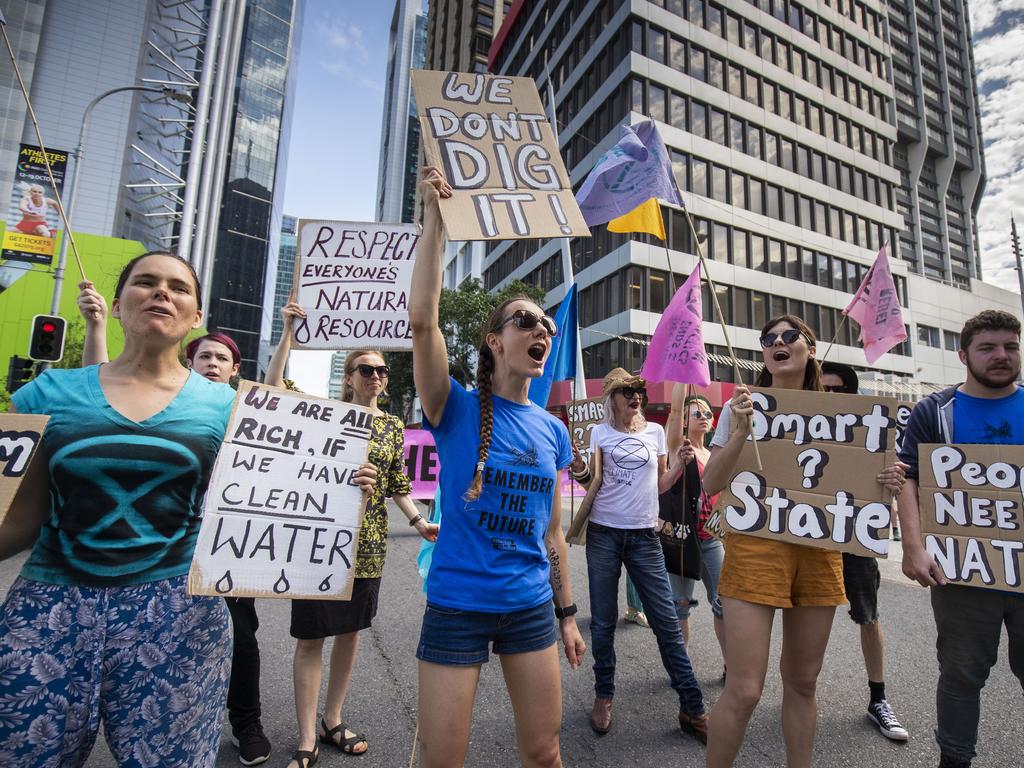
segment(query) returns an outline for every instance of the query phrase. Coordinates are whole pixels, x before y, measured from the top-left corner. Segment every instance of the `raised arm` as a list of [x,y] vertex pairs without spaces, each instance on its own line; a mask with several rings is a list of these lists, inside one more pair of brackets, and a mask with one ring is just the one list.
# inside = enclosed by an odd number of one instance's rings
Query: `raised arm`
[[[751,429],[751,418],[753,414],[753,406],[748,389],[744,386],[737,386],[730,402],[731,420],[735,428],[729,436],[727,444],[723,447],[716,445],[712,446],[710,456],[703,473],[702,482],[704,491],[713,496],[723,490],[730,479]],[[721,421],[718,429],[722,428]]]
[[103,296],[96,290],[92,282],[83,280],[79,284],[80,293],[77,300],[77,304],[86,326],[85,336],[83,341],[82,360],[82,367],[108,362],[109,358],[106,336],[107,312],[107,305]]
[[449,369],[447,347],[439,326],[439,307],[443,268],[442,262],[443,250],[442,224],[439,207],[440,196],[451,197],[451,188],[437,168],[429,166],[423,169],[420,190],[424,207],[423,230],[414,267],[409,302],[409,315],[413,338],[413,357],[414,381],[425,418],[434,426],[440,421],[450,389]]
[[265,378],[265,383],[272,386],[284,387],[284,373],[292,344],[292,331],[295,319],[305,317],[306,313],[298,304],[290,300],[281,310],[284,326],[281,338],[268,366]]

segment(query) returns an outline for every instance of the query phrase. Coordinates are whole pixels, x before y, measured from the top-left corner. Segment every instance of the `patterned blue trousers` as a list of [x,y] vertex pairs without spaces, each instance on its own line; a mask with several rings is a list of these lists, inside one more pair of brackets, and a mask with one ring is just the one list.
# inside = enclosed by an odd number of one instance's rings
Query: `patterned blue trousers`
[[115,588],[93,588],[45,584],[17,578],[0,612],[0,766],[84,766],[103,721],[106,740],[119,766],[202,768],[214,766],[221,733],[221,721],[230,670],[231,640],[228,612],[222,599],[188,596],[185,576],[146,584]]

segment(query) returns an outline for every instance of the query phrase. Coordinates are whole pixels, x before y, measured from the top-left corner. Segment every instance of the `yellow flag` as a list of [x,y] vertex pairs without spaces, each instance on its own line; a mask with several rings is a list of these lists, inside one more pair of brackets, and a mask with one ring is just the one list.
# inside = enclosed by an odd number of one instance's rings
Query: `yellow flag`
[[665,242],[666,236],[663,219],[657,198],[651,198],[628,213],[608,222],[607,227],[609,231],[621,233],[644,232],[655,236]]

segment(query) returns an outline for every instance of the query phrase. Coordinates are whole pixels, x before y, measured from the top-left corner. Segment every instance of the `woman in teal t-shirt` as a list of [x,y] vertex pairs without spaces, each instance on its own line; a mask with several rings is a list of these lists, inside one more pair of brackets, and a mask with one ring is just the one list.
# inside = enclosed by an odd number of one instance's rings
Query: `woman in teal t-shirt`
[[576,624],[568,576],[567,549],[562,531],[558,471],[572,463],[571,449],[565,425],[528,400],[529,383],[542,374],[556,327],[534,302],[521,296],[502,303],[487,319],[479,356],[476,391],[469,392],[448,376],[448,352],[437,318],[442,276],[439,196],[450,196],[452,190],[436,168],[427,168],[420,187],[424,203],[424,227],[414,271],[409,306],[414,345],[414,375],[426,422],[436,441],[441,464],[443,521],[427,580],[428,599],[419,641],[419,724],[423,768],[464,764],[468,747],[470,722],[481,665],[488,660],[490,646],[499,655],[515,715],[518,750],[523,763],[561,765],[558,755],[562,705],[552,598],[568,662],[574,668],[579,666],[585,647]]

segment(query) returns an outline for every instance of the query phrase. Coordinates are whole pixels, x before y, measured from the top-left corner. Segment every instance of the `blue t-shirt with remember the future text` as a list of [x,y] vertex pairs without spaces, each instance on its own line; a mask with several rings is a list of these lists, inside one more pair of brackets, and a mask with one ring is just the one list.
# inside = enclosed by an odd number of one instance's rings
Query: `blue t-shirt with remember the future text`
[[21,573],[24,578],[45,583],[99,587],[112,587],[146,583],[187,574],[200,527],[202,499],[231,411],[235,390],[191,372],[179,393],[162,411],[141,422],[133,422],[110,405],[100,385],[98,365],[74,370],[51,370],[19,389],[12,399],[19,412],[50,415],[41,445],[49,465],[51,512]]
[[472,482],[478,458],[480,423],[478,392],[469,392],[452,378],[450,392],[438,425],[425,424],[435,438],[441,466],[439,482],[442,500],[442,522],[426,584],[429,601],[448,608],[496,613],[524,610],[551,600],[549,565],[544,540],[550,519],[558,471],[572,463],[572,451],[565,424],[535,404],[521,404],[494,396],[492,440],[483,476],[482,492],[478,500],[468,501],[463,497]]
[[980,398],[966,394],[958,389],[954,395],[953,412],[953,442],[969,444],[1024,444],[1024,389],[1018,388],[1015,392],[1005,397],[996,399]]

